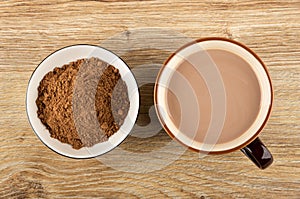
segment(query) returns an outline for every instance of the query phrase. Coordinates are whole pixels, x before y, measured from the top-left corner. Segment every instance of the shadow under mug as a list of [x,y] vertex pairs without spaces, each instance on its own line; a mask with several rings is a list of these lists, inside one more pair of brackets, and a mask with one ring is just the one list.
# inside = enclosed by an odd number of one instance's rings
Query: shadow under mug
[[[259,168],[264,169],[270,165],[273,161],[272,155],[258,137],[266,123],[270,115],[273,99],[273,90],[269,74],[264,64],[261,60],[254,52],[244,45],[235,41],[224,38],[203,38],[187,44],[179,49],[168,58],[160,70],[156,80],[154,91],[154,101],[157,114],[161,124],[168,135],[190,149],[205,154],[222,154],[234,151],[239,149],[256,164]],[[224,112],[223,117],[223,121],[216,122],[213,113],[211,118],[210,125],[223,127],[226,117],[226,107],[222,105],[222,99],[220,106],[220,98],[224,97],[223,102],[226,106],[226,100],[228,97],[226,94],[226,88],[223,89],[224,93],[218,91],[218,82],[213,74],[214,72],[220,74],[218,70],[214,71],[210,68],[217,66],[211,57],[207,52],[210,50],[220,50],[227,51],[238,56],[247,62],[257,80],[257,84],[260,92],[259,105],[258,111],[254,121],[250,123],[248,128],[237,137],[232,140],[225,143],[217,143],[222,131],[220,128],[218,133],[211,131],[205,132],[210,135],[206,136],[203,142],[193,139],[198,135],[188,136],[186,132],[191,131],[195,134],[199,133],[198,130],[200,122],[195,120],[201,119],[201,108],[189,105],[194,103],[191,96],[194,91],[188,93],[191,78],[194,74],[191,72],[186,74],[185,79],[189,84],[183,85],[184,81],[175,80],[175,84],[182,93],[175,97],[180,98],[186,103],[189,110],[185,110],[184,106],[180,108],[180,120],[185,119],[186,125],[182,121],[175,123],[171,113],[178,104],[174,103],[170,105],[168,101],[171,79],[174,78],[174,74],[179,73],[179,67],[185,61],[189,61],[191,65],[196,64],[188,58],[194,54],[201,52],[202,54],[196,63],[199,67],[203,67],[199,73],[202,77],[208,76],[205,82],[208,87],[210,82],[211,91],[207,93],[211,95],[211,103],[214,103],[213,100],[219,99],[213,111],[218,112]],[[235,124],[238,124],[242,118],[236,118]],[[222,87],[222,76],[219,80],[220,88]],[[197,125],[191,125],[191,121],[196,121]],[[172,95],[178,95],[175,90]],[[247,81],[244,86],[247,90]],[[184,128],[178,127],[178,123]],[[233,75],[236,71],[231,71]],[[247,117],[245,112],[243,116]],[[204,67],[208,67],[206,71]],[[203,70],[206,74],[202,74]],[[194,115],[189,112],[194,112]]]

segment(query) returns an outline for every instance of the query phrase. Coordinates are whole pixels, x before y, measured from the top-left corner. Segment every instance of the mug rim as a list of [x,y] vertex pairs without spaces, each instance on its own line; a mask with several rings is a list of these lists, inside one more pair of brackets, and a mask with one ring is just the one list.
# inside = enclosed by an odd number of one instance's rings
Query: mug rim
[[[265,126],[270,116],[273,104],[274,93],[273,88],[272,82],[268,71],[267,68],[261,59],[255,52],[245,45],[232,39],[225,38],[221,37],[206,37],[204,38],[200,38],[186,44],[182,46],[169,56],[165,61],[159,71],[155,82],[154,91],[154,103],[156,112],[159,120],[166,133],[173,139],[174,139],[180,143],[184,146],[193,151],[208,154],[223,154],[232,152],[243,148],[255,140],[261,132],[262,130]],[[219,41],[228,42],[239,46],[249,52],[260,64],[263,68],[268,78],[268,80],[270,87],[270,104],[268,109],[267,114],[259,128],[253,135],[250,139],[246,140],[244,143],[240,144],[239,145],[229,149],[217,151],[208,151],[197,149],[184,143],[174,135],[168,127],[162,120],[162,118],[157,105],[158,99],[157,93],[158,89],[158,82],[162,72],[168,63],[177,53],[186,48],[190,46],[205,41]]]
[[[133,124],[135,124],[137,119],[140,107],[140,100],[138,84],[135,76],[128,65],[123,59],[113,52],[103,47],[97,45],[87,44],[74,44],[72,45],[68,45],[61,48],[55,50],[46,56],[35,68],[32,72],[28,81],[26,92],[25,102],[27,119],[34,133],[44,145],[52,151],[62,156],[74,159],[87,159],[94,158],[107,153],[119,146],[128,136],[130,133],[133,127],[132,127],[130,131],[126,132],[126,137],[125,135],[123,139],[120,139],[118,144],[109,149],[104,152],[93,153],[89,152],[90,154],[91,155],[82,156],[78,156],[69,154],[61,151],[62,150],[57,149],[48,143],[46,143],[44,139],[40,136],[40,134],[36,129],[31,120],[32,116],[30,115],[28,105],[29,107],[29,102],[28,100],[30,92],[29,88],[32,81],[32,79],[34,75],[38,69],[47,59],[63,50],[72,48],[77,47],[85,47],[101,49],[106,52],[112,54],[117,60],[121,61],[124,66],[128,69],[136,86],[136,91],[134,91],[138,93],[134,94],[135,97],[137,94],[137,102],[135,106],[137,106],[136,111],[135,109],[136,115],[135,113]],[[50,69],[52,70],[48,70],[48,73],[49,72],[54,69]],[[48,131],[49,136],[50,138],[50,133]],[[60,66],[55,66],[58,67],[62,67]],[[97,58],[101,59],[100,57]],[[128,117],[129,115],[125,116]],[[89,149],[86,150],[89,151]],[[102,143],[97,143],[100,144]]]

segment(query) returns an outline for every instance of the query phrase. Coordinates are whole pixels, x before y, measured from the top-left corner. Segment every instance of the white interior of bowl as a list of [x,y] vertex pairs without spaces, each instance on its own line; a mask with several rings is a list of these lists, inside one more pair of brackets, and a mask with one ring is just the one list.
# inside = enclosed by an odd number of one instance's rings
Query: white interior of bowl
[[[135,123],[138,114],[139,104],[139,93],[136,81],[132,73],[126,64],[117,56],[111,52],[101,47],[88,45],[74,45],[59,50],[50,55],[44,60],[40,64],[33,73],[29,81],[26,98],[26,108],[29,121],[35,133],[46,146],[58,153],[62,155],[74,158],[89,158],[101,155],[111,150],[120,144],[125,139],[132,129]],[[62,143],[56,139],[50,137],[50,133],[49,132],[37,116],[37,106],[35,102],[38,96],[38,87],[40,82],[47,73],[51,71],[56,67],[60,67],[73,61],[84,58],[89,58],[92,57],[96,57],[110,64],[119,69],[120,74],[122,78],[126,83],[128,91],[128,95],[130,102],[130,107],[122,127],[106,141],[95,145],[91,147],[84,147],[78,150],[72,148],[71,145]]]
[[[186,145],[197,150],[206,151],[212,151],[217,152],[229,150],[235,148],[251,139],[259,130],[263,124],[268,113],[271,103],[272,94],[270,82],[268,78],[267,74],[264,68],[258,60],[247,50],[240,46],[233,43],[227,41],[217,40],[207,40],[189,46],[183,49],[173,56],[168,62],[165,67],[169,70],[162,70],[159,78],[157,81],[157,109],[161,120],[167,127],[176,138]],[[261,93],[261,104],[260,109],[255,121],[253,123],[250,128],[239,137],[231,141],[226,143],[216,144],[209,144],[197,142],[188,137],[177,128],[173,123],[169,115],[170,114],[164,114],[165,110],[164,111],[165,107],[168,107],[166,98],[168,89],[165,85],[167,85],[170,78],[175,70],[184,59],[184,58],[201,50],[208,50],[211,49],[219,49],[228,51],[238,55],[243,58],[249,63],[256,75],[259,82]]]

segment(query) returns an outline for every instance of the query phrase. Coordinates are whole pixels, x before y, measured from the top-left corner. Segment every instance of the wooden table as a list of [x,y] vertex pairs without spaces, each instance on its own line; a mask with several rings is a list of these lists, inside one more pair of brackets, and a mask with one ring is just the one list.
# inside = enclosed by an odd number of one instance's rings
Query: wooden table
[[[122,198],[278,198],[300,198],[300,192],[300,27],[300,0],[254,0],[230,1],[226,0],[180,1],[139,1],[131,0],[77,1],[73,0],[51,1],[34,1],[4,0],[0,3],[0,143],[0,198],[81,198],[85,197]],[[182,147],[175,144],[167,150],[162,150],[171,140],[155,122],[152,124],[159,130],[153,134],[146,128],[149,123],[148,110],[152,105],[152,84],[145,84],[141,90],[142,105],[137,128],[117,149],[121,151],[130,152],[131,156],[127,159],[116,153],[109,153],[99,159],[78,160],[61,156],[48,149],[35,135],[28,122],[25,109],[25,97],[28,80],[35,67],[51,52],[68,45],[85,43],[104,46],[117,52],[131,67],[140,80],[153,81],[160,65],[167,57],[173,48],[179,47],[184,39],[193,39],[214,36],[231,38],[245,44],[255,51],[262,58],[270,72],[275,91],[275,99],[272,113],[269,121],[260,137],[272,152],[275,160],[272,166],[265,170],[259,170],[239,151],[224,155],[200,157],[196,152],[186,151],[174,161],[159,169],[159,159],[172,159]],[[145,37],[151,35],[151,31],[168,37],[159,37],[162,42],[156,42],[160,47],[151,46],[145,39],[145,46],[135,50],[130,48],[130,42],[143,43],[141,31],[146,31]],[[149,172],[147,166],[156,170]],[[143,155],[145,162],[138,160]],[[139,133],[148,138],[138,137]],[[152,152],[158,151],[155,156]]]

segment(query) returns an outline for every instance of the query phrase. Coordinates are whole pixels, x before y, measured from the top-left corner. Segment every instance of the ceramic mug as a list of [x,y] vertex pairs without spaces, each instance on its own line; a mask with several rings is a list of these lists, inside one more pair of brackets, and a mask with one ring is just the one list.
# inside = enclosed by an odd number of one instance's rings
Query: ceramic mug
[[187,44],[179,49],[168,58],[158,74],[155,85],[154,92],[154,99],[156,111],[161,124],[170,137],[175,139],[188,148],[203,154],[222,154],[238,150],[240,150],[256,164],[259,168],[263,169],[269,166],[273,162],[273,158],[270,152],[258,137],[266,123],[270,115],[273,99],[273,93],[271,80],[266,67],[262,61],[254,52],[244,45],[233,40],[222,38],[203,38]]

